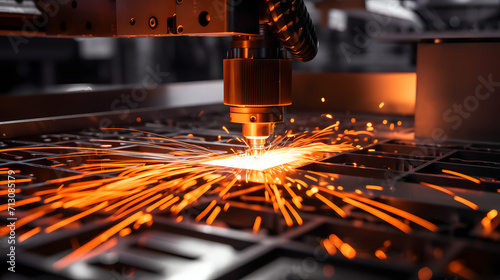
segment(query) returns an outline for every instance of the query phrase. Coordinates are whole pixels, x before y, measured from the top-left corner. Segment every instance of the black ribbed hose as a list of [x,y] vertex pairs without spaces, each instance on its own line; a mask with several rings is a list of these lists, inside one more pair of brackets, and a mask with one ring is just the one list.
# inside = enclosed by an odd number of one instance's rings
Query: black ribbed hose
[[318,49],[318,41],[315,33],[315,29],[303,0],[265,0],[267,13],[272,30],[276,37],[282,42],[285,47],[297,61],[306,62],[311,60],[316,56]]

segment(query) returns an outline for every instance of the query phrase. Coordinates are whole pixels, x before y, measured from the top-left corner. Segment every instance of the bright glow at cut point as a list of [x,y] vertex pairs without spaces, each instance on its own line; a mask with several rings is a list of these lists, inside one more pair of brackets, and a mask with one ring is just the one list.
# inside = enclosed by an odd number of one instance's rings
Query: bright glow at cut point
[[248,155],[238,155],[216,160],[208,161],[203,164],[221,166],[241,169],[245,169],[261,171],[283,165],[297,160],[297,157],[293,155],[295,153],[277,153],[274,151],[270,151],[263,153],[265,154],[260,156]]
[[240,169],[244,169],[261,171],[277,167],[289,167],[294,168],[307,163],[318,160],[324,156],[324,153],[337,153],[346,150],[352,149],[352,146],[344,145],[329,145],[321,143],[312,143],[307,145],[296,147],[288,147],[273,149],[265,151],[263,155],[257,156],[247,153],[203,162],[203,164],[220,166]]

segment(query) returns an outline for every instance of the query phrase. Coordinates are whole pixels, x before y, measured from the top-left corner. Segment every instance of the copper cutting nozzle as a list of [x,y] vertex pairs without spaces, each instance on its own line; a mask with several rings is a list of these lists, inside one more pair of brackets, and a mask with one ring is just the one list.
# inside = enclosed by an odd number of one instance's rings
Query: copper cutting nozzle
[[267,138],[273,133],[273,123],[243,123],[242,128],[243,136],[247,138],[248,142],[249,148],[250,153],[256,155],[263,155],[265,147]]

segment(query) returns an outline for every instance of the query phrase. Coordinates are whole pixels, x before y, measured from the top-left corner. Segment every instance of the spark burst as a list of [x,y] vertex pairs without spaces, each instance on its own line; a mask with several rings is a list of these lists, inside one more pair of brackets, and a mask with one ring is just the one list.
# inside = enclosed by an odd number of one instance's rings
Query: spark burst
[[[348,214],[329,198],[336,197],[344,203],[352,205],[376,216],[406,233],[413,231],[408,225],[386,212],[410,221],[432,231],[438,231],[437,226],[412,214],[385,204],[366,198],[361,195],[342,192],[342,188],[323,184],[319,181],[332,180],[323,174],[310,171],[297,174],[294,179],[288,175],[297,173],[296,167],[340,152],[356,149],[350,144],[336,141],[370,132],[347,132],[337,135],[338,123],[310,133],[291,134],[277,136],[263,156],[258,157],[248,154],[236,154],[231,156],[216,154],[203,147],[186,143],[170,138],[145,132],[150,143],[116,140],[98,140],[105,143],[102,149],[66,147],[37,147],[0,150],[0,152],[34,149],[70,149],[78,151],[51,159],[88,157],[87,163],[70,168],[81,174],[46,181],[42,187],[22,188],[22,195],[26,198],[17,202],[15,206],[32,205],[16,223],[18,228],[42,218],[55,218],[56,222],[43,228],[36,227],[19,236],[20,243],[38,234],[46,234],[62,229],[76,226],[88,216],[94,216],[97,221],[111,224],[107,229],[54,264],[56,270],[62,269],[75,262],[117,245],[117,236],[125,236],[145,225],[153,224],[153,213],[169,211],[179,223],[184,217],[181,212],[188,207],[207,205],[195,218],[196,223],[204,220],[208,224],[212,224],[220,213],[228,210],[233,199],[244,197],[246,202],[252,201],[271,205],[276,213],[280,212],[288,226],[301,225],[303,222],[300,213],[305,196],[319,200],[344,219]],[[149,145],[164,151],[163,153],[137,152],[106,148],[114,142],[126,142],[134,144]],[[331,239],[332,246],[325,241],[329,252],[337,248],[350,258],[355,256],[355,250],[346,243]],[[62,209],[73,209],[76,214],[63,217],[58,213]],[[262,218],[257,215],[253,228],[254,233],[258,233]],[[5,228],[1,228],[0,237],[9,233]],[[381,190],[380,186],[370,186],[371,189]],[[249,181],[257,183],[252,185],[242,184]],[[0,209],[5,210],[8,205],[1,205]],[[125,155],[128,159],[119,159]],[[140,131],[121,129],[135,132]]]

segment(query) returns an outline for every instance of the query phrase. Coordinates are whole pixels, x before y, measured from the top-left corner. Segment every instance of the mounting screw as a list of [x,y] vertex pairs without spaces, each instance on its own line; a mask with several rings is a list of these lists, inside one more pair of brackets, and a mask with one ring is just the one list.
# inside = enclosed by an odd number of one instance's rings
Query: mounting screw
[[182,25],[179,25],[177,28],[177,32],[178,34],[182,34],[184,31],[184,29]]
[[182,5],[182,0],[176,0],[176,3],[180,5],[181,3]]
[[135,25],[135,21],[136,23],[135,18],[132,17],[129,22],[131,26],[132,24],[132,26]]
[[149,24],[150,28],[155,29],[157,27],[158,23],[158,21],[156,17],[151,17],[149,20]]
[[252,122],[258,121],[257,120],[256,116],[251,116],[250,119],[251,123]]

